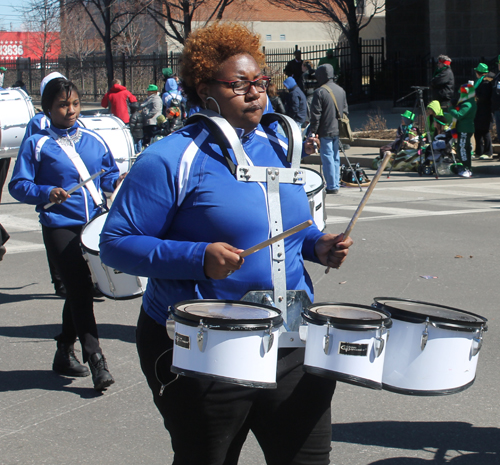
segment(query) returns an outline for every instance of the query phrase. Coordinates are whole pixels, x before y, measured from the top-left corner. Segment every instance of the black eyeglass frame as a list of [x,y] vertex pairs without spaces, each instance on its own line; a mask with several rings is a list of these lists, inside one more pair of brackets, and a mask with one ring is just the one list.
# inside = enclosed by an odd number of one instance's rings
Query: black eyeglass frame
[[[228,85],[233,89],[234,94],[239,95],[246,95],[250,90],[253,85],[259,93],[265,93],[269,85],[271,78],[266,76],[262,76],[254,80],[238,80],[230,81],[215,79],[212,81],[223,83]],[[239,83],[247,83],[247,86],[240,88],[242,89],[237,89],[236,86]],[[263,88],[258,88],[257,83],[261,80],[264,84]],[[236,92],[238,91],[246,89],[244,92]]]

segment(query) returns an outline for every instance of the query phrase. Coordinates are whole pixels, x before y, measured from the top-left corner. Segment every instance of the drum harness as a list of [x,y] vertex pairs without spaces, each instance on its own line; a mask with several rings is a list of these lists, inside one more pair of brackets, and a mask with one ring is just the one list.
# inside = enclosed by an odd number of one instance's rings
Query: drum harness
[[[288,139],[287,161],[291,164],[291,168],[254,166],[250,164],[237,133],[227,120],[214,111],[208,110],[201,110],[187,120],[186,124],[191,124],[201,120],[206,124],[220,147],[231,172],[239,182],[250,182],[267,183],[266,196],[271,238],[283,232],[282,215],[279,188],[280,183],[297,184],[305,184],[305,173],[300,167],[302,151],[302,138],[300,129],[290,117],[275,113],[264,114],[260,123],[267,125],[277,122],[281,124]],[[302,320],[300,310],[293,312],[293,304],[298,302],[302,306],[304,302],[310,305],[310,301],[305,291],[287,291],[286,286],[285,254],[284,239],[271,245],[273,291],[251,291],[241,299],[274,306],[282,312],[284,322],[279,339],[279,347],[305,347],[299,337],[298,328]],[[232,159],[227,148],[228,144],[233,151],[236,161],[236,165]]]

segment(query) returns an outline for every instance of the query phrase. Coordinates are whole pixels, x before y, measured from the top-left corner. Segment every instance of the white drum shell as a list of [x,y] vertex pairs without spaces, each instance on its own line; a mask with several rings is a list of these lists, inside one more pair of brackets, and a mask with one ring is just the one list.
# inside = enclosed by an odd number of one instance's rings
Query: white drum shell
[[[172,368],[173,372],[190,376],[212,379],[252,387],[276,388],[277,365],[279,328],[273,328],[272,332],[274,341],[269,352],[266,351],[267,330],[244,331],[218,330],[209,328],[204,330],[204,348],[200,350],[197,341],[198,327],[190,326],[175,321],[175,333]],[[179,335],[189,338],[189,349],[177,343]]]
[[133,139],[129,129],[122,120],[115,116],[111,115],[101,115],[97,116],[82,116],[78,119],[81,125],[98,133],[104,140],[108,146],[113,156],[121,174],[129,171],[135,154]]
[[17,88],[9,88],[0,91],[0,157],[10,150],[16,151],[16,156],[26,131],[26,126],[35,114],[35,110],[30,97],[21,89]]
[[325,207],[326,195],[325,184],[320,174],[312,169],[307,168],[303,168],[306,180],[304,186],[309,202],[312,217],[317,227],[322,231],[326,228],[326,212]]
[[402,321],[392,316],[393,325],[387,347],[387,353],[385,359],[383,377],[383,387],[388,390],[415,395],[435,395],[451,393],[446,391],[459,392],[474,382],[479,353],[473,356],[473,348],[478,347],[473,339],[477,333],[465,331],[459,331],[435,327],[429,324],[427,328],[428,338],[425,348],[421,349],[422,335],[427,324]]
[[[324,350],[324,339],[327,332],[327,325],[313,324],[309,321],[307,333],[304,367],[313,367],[313,370],[305,370],[312,372],[319,371],[324,376],[362,386],[378,389],[382,389],[382,378],[388,335],[386,328],[382,333],[377,329],[363,330],[348,330],[335,328],[331,326],[328,329],[331,338],[328,355]],[[351,355],[340,353],[340,347],[342,343],[357,344],[364,344],[368,346],[366,355]],[[378,357],[376,356],[375,343],[379,335],[384,341],[384,347]]]
[[116,299],[128,299],[142,296],[146,289],[148,278],[134,276],[126,274],[107,266],[101,261],[99,253],[99,241],[101,232],[107,217],[107,212],[93,219],[82,229],[81,240],[84,257],[88,264],[92,276],[92,280],[97,287],[105,296]]

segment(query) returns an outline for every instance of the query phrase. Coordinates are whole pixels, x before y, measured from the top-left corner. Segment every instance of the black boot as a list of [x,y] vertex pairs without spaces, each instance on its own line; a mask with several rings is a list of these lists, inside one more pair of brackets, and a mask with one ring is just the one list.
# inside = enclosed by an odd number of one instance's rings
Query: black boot
[[92,375],[95,390],[99,391],[103,390],[115,382],[113,378],[108,369],[107,363],[103,354],[95,353],[90,356],[88,361]]
[[76,357],[74,350],[74,345],[65,343],[57,342],[57,350],[54,357],[53,366],[53,370],[58,373],[66,376],[79,377],[84,377],[90,375],[89,369],[80,363]]

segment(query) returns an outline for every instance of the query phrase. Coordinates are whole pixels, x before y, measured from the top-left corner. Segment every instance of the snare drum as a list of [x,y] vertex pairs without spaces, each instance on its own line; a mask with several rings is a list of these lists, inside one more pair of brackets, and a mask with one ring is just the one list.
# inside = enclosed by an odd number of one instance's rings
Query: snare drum
[[321,175],[317,171],[307,168],[302,168],[305,175],[305,181],[304,188],[308,197],[311,214],[316,225],[322,232],[326,226],[326,212],[325,207],[326,195],[325,184]]
[[30,120],[35,114],[35,110],[29,96],[21,88],[10,88],[0,91],[0,158],[7,151],[17,152],[11,155],[17,155],[18,150],[24,137],[26,127]]
[[450,307],[428,303],[396,298],[378,297],[374,299],[376,308],[390,312],[393,322],[390,339],[385,360],[383,378],[383,388],[393,392],[410,395],[431,396],[452,394],[464,390],[474,383],[478,356],[482,344],[483,332],[487,330],[487,320],[480,316]]
[[79,121],[82,126],[98,133],[104,140],[109,147],[121,174],[129,171],[131,167],[135,155],[133,139],[129,129],[120,118],[112,115],[95,115],[93,116],[80,116]]
[[388,329],[393,325],[389,314],[383,310],[375,310],[370,307],[353,304],[337,303],[322,303],[312,305],[303,312],[303,318],[308,323],[304,367],[306,372],[348,383],[379,390],[382,389],[382,376],[388,336]]
[[99,247],[100,235],[106,219],[108,212],[97,216],[84,226],[81,235],[81,243],[84,257],[88,264],[91,272],[93,282],[97,287],[105,296],[116,299],[127,299],[139,297],[143,295],[145,291],[147,283],[147,278],[143,277],[138,277],[123,273],[115,269],[109,267],[102,262],[99,255]]
[[276,378],[279,328],[283,323],[281,312],[277,309],[247,302],[210,300],[194,300],[180,302],[171,308],[171,316],[175,323],[173,358],[171,370],[173,373],[196,378],[202,378],[256,388],[277,388]]

